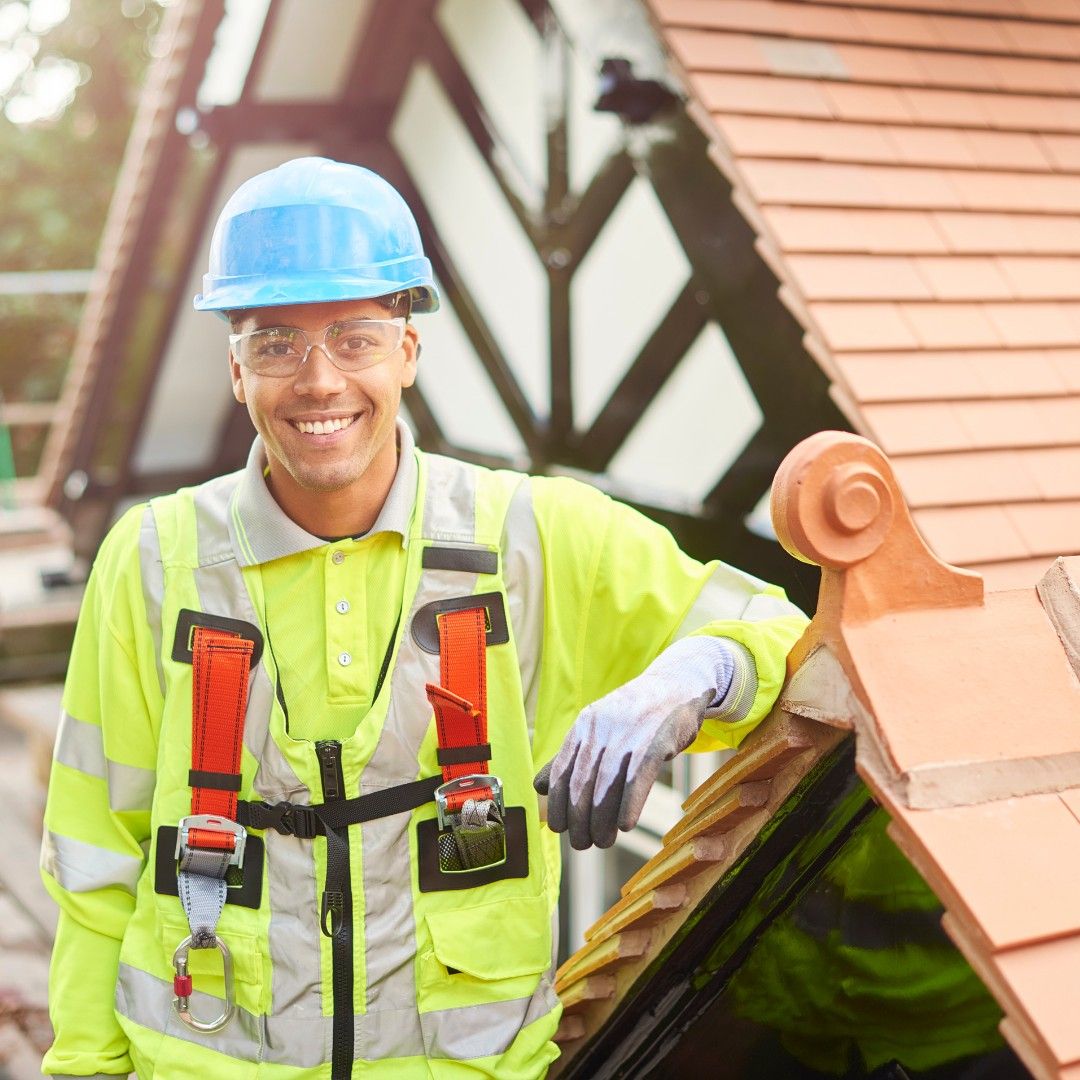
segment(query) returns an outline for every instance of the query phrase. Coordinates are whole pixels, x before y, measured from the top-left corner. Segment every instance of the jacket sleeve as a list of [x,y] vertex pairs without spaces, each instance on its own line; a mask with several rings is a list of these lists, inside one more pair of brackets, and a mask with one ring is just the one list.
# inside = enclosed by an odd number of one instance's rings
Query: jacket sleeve
[[41,859],[43,883],[61,908],[50,970],[50,1014],[56,1037],[42,1064],[43,1072],[67,1075],[128,1074],[132,1069],[127,1040],[115,1016],[113,1007],[121,942],[135,903],[135,891],[146,860],[154,785],[160,694],[139,579],[138,540],[142,509],[138,507],[124,516],[106,539],[89,580],[78,623],[65,688],[46,807]]
[[674,640],[698,633],[724,637],[735,643],[737,678],[719,708],[711,710],[692,751],[734,748],[768,713],[785,679],[787,654],[806,628],[807,619],[778,588],[716,560],[704,564],[683,553],[667,530],[631,508],[575,481],[558,478],[534,480],[533,505],[544,556],[545,594],[544,648],[539,697],[535,757],[541,763],[554,755],[581,708],[641,673]]

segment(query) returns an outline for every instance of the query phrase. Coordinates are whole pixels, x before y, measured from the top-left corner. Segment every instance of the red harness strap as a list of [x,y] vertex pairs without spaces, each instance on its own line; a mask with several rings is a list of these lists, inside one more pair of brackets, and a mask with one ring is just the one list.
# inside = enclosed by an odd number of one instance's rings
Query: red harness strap
[[[435,713],[440,763],[444,783],[472,774],[487,774],[491,748],[487,742],[486,613],[483,607],[444,612],[437,616],[440,641],[440,662],[441,686],[427,683],[426,692]],[[491,798],[491,788],[479,788],[451,794],[447,801],[447,809],[457,812],[468,798]]]
[[[192,815],[212,815],[235,821],[237,816],[237,794],[240,788],[241,751],[248,692],[248,682],[253,642],[227,632],[196,625],[193,637],[192,766],[189,779],[192,789]],[[233,851],[236,842],[234,834],[192,827],[188,835],[188,847]]]

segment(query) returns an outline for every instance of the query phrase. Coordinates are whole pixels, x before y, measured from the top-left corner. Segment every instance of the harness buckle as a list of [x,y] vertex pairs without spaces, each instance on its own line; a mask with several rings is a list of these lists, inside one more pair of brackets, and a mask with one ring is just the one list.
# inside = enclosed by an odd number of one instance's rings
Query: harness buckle
[[[501,817],[505,811],[503,788],[498,776],[486,774],[469,774],[447,782],[437,787],[434,794],[440,831],[445,830],[453,825],[452,818],[458,814],[462,803],[468,798],[475,798],[480,791],[487,789],[490,793],[487,797],[494,801]],[[452,800],[456,805],[450,806]]]
[[174,952],[172,961],[175,973],[173,1007],[181,1022],[193,1031],[210,1034],[219,1031],[229,1023],[235,1010],[232,959],[230,951],[222,939],[215,934],[214,944],[222,954],[225,991],[225,998],[221,1014],[213,1020],[203,1021],[193,1015],[190,1006],[190,998],[193,992],[192,978],[188,971],[188,954],[192,946],[193,937],[189,936],[183,939]]
[[[189,834],[192,829],[234,836],[234,846],[230,855],[229,864],[242,869],[247,838],[246,829],[231,819],[214,815],[190,815],[181,819],[178,824],[175,852],[175,859],[179,862],[183,851],[189,848]],[[208,849],[191,849],[195,850],[210,850]]]
[[438,819],[438,858],[440,870],[445,873],[460,873],[486,869],[504,863],[507,858],[504,797],[501,783],[497,777],[486,774],[471,774],[445,783],[436,789],[435,796]]

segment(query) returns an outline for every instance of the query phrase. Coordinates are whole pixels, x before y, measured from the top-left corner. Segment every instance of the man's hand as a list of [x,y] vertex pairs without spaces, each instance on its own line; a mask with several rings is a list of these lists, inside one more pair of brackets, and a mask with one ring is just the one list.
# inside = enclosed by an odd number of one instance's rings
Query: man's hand
[[556,757],[541,770],[533,782],[538,793],[548,795],[547,823],[554,832],[568,831],[571,845],[579,851],[593,845],[606,849],[614,843],[618,829],[629,830],[636,824],[648,794],[664,762],[689,746],[698,734],[707,710],[727,694],[738,661],[734,651],[741,648],[725,638],[700,637],[683,638],[664,651],[641,675],[582,710]]

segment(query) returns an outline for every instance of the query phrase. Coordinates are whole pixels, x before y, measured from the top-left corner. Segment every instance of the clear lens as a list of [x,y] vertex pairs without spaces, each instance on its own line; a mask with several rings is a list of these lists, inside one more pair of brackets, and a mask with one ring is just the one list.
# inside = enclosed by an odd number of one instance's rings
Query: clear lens
[[229,337],[239,363],[259,374],[275,377],[290,376],[296,373],[312,348],[319,343],[330,359],[340,370],[352,372],[371,367],[381,362],[400,346],[404,337],[405,318],[384,320],[358,319],[331,324],[324,329],[321,342],[295,327],[272,327]]

